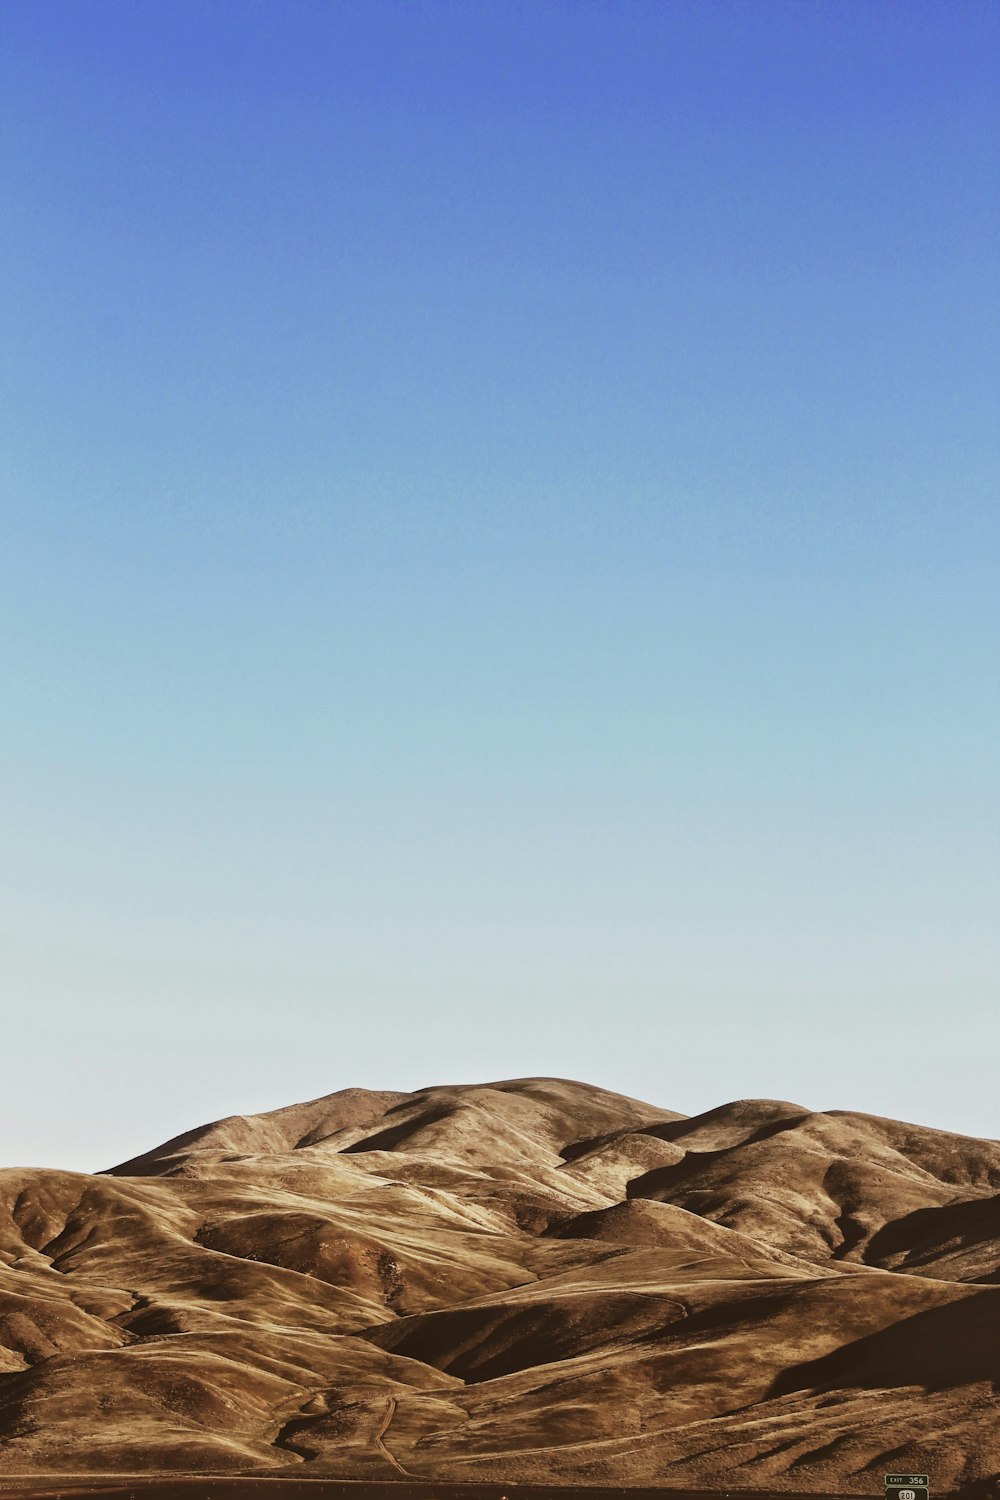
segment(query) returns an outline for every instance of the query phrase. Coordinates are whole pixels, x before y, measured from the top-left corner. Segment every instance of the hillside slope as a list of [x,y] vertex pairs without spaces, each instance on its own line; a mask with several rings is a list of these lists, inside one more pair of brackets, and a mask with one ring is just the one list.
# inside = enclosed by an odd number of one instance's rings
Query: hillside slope
[[935,1495],[976,1491],[1000,1472],[1000,1145],[839,1110],[821,1114],[781,1101],[738,1101],[690,1118],[577,1082],[527,1079],[398,1094],[353,1089],[262,1115],[230,1118],[193,1130],[101,1175],[22,1169],[0,1171],[0,1475],[153,1471],[710,1487],[826,1493],[878,1494],[885,1469],[931,1471]]

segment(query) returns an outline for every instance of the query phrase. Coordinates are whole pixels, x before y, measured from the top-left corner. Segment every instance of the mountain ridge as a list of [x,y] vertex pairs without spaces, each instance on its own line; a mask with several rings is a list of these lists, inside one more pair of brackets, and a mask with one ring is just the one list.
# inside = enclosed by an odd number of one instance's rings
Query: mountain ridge
[[574,1080],[533,1078],[398,1091],[348,1089],[257,1115],[233,1115],[199,1126],[95,1175],[26,1168],[0,1170],[0,1473],[232,1473],[343,1478],[706,1488],[723,1472],[732,1488],[868,1495],[887,1469],[932,1472],[935,1493],[982,1493],[1000,1472],[1000,1144],[850,1111],[815,1111],[784,1100],[736,1100],[690,1117]]

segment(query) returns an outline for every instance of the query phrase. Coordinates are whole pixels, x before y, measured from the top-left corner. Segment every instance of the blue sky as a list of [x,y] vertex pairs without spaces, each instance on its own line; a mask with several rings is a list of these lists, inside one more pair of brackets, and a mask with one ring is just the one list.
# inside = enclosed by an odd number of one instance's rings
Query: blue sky
[[1000,1136],[996,1105],[998,844],[998,219],[1000,10],[981,3],[350,3],[8,0],[2,10],[3,342],[0,956],[8,1073],[0,1118],[2,1160],[97,1168],[203,1119],[276,1106],[350,1085],[400,1088],[539,1073],[581,1078],[687,1111],[761,1094]]

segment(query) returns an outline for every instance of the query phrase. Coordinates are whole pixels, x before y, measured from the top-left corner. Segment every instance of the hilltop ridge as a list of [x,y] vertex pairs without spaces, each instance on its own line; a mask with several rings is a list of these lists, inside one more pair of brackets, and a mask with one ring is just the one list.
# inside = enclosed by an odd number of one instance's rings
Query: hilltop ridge
[[0,1480],[4,1474],[200,1473],[711,1487],[721,1470],[732,1488],[872,1494],[886,1467],[932,1471],[937,1495],[983,1485],[999,1472],[1000,1144],[857,1113],[769,1100],[738,1100],[690,1117],[576,1081],[534,1078],[396,1092],[349,1089],[270,1112],[215,1120],[96,1175],[22,1168],[0,1171]]

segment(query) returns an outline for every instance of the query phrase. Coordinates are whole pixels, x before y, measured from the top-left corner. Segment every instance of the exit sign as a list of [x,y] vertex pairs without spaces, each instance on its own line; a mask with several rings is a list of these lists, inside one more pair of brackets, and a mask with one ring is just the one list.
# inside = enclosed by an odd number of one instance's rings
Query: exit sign
[[924,1474],[886,1474],[885,1479],[885,1500],[929,1500],[929,1476]]

